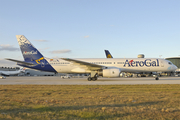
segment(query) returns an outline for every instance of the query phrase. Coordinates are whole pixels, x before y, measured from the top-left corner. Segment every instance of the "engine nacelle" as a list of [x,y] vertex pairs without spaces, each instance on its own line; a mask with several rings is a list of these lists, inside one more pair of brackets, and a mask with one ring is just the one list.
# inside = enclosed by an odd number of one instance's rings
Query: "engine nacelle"
[[112,78],[113,77],[119,77],[120,75],[121,70],[117,68],[113,68],[111,69],[103,69],[103,70],[98,72],[99,77],[100,76],[107,77],[111,78],[110,77]]

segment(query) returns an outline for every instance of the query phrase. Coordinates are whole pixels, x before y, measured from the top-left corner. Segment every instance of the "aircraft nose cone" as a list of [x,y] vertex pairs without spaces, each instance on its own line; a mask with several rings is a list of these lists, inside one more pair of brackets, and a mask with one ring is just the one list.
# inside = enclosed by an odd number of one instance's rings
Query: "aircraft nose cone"
[[178,68],[175,64],[173,68],[174,68],[174,70],[178,69]]
[[178,69],[177,65],[176,67],[175,65],[176,69]]

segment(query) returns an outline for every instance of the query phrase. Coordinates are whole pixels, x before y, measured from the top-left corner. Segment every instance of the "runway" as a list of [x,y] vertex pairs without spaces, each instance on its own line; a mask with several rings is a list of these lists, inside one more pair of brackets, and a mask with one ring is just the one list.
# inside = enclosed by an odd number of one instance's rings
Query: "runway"
[[6,77],[6,79],[0,79],[0,85],[129,85],[146,84],[180,84],[180,77],[160,77],[160,79],[159,80],[155,80],[153,77],[149,77],[131,78],[98,78],[98,80],[96,81],[88,81],[86,77],[82,78],[77,78],[63,79],[58,76],[41,76],[35,77],[29,76],[27,77],[23,76],[21,77]]

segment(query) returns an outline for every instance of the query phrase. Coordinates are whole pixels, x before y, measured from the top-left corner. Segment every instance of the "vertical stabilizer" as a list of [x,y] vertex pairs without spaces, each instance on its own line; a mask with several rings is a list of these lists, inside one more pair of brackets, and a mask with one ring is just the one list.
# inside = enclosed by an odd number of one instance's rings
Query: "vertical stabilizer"
[[[43,55],[29,42],[31,41],[27,41],[29,40],[23,35],[16,35],[16,37],[17,39],[22,53],[25,61],[34,61],[42,59],[44,59]],[[38,64],[38,61],[37,62]]]
[[113,58],[113,57],[108,50],[105,50],[106,57],[109,58]]
[[18,64],[18,65],[34,69],[45,71],[51,72],[55,72],[57,73],[57,72],[48,62],[43,56],[30,42],[24,35],[16,35],[17,40],[19,44],[20,48],[24,58],[24,61],[23,62],[19,62],[17,60],[13,60],[9,59],[9,60],[18,62]]

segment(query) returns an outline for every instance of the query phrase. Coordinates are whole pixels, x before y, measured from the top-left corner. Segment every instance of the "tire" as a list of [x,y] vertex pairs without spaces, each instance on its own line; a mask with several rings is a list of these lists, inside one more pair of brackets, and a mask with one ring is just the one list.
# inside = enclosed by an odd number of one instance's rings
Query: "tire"
[[98,79],[94,77],[93,76],[92,81],[96,81]]
[[90,77],[88,77],[88,81],[91,81],[93,79]]

